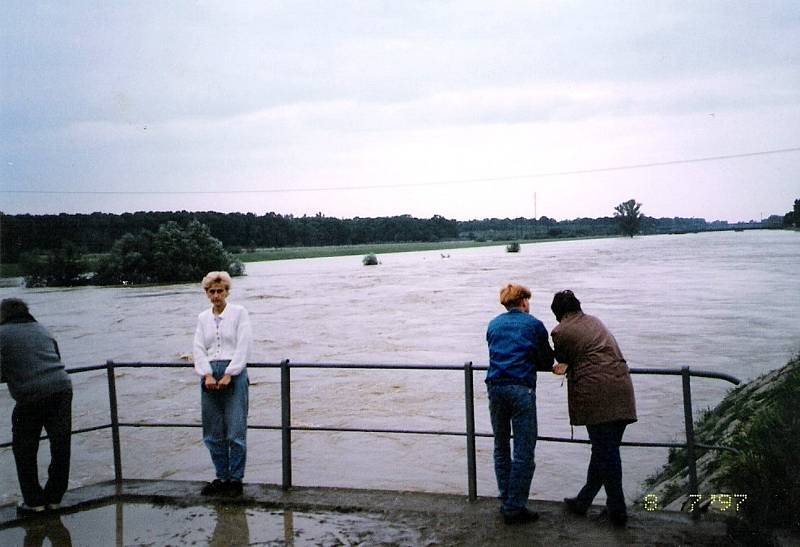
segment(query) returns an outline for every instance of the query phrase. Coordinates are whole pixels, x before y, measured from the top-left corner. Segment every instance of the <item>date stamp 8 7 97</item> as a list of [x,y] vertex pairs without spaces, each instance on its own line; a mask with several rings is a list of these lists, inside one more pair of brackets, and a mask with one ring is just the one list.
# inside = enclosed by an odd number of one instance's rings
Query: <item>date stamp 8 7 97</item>
[[[717,493],[715,494],[693,494],[689,495],[687,511],[692,512],[703,500],[707,500],[709,508],[714,508],[722,512],[732,511],[733,512],[738,512],[742,504],[747,498],[747,494],[735,494]],[[645,510],[651,512],[662,509],[659,503],[658,495],[653,494],[648,494],[643,498],[642,503]]]

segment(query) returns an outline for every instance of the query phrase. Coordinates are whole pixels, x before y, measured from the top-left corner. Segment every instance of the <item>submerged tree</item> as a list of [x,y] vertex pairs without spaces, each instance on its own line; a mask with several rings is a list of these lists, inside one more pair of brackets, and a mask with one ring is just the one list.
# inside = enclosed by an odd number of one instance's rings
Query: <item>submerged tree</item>
[[90,277],[87,272],[90,268],[82,254],[82,250],[68,240],[59,249],[42,252],[36,251],[25,253],[20,257],[20,264],[25,280],[26,287],[67,286],[87,285]]
[[616,206],[614,215],[618,223],[620,231],[625,235],[632,237],[640,231],[641,222],[643,215],[640,211],[641,203],[637,203],[633,198]]
[[[115,242],[110,254],[101,264],[97,277],[99,282],[108,284],[137,283],[162,283],[196,281],[201,279],[208,271],[227,270],[232,262],[230,257],[219,240],[211,236],[208,227],[193,219],[184,227],[173,221],[161,225],[156,233],[144,230],[137,236],[128,233]],[[229,272],[234,275],[242,272]]]

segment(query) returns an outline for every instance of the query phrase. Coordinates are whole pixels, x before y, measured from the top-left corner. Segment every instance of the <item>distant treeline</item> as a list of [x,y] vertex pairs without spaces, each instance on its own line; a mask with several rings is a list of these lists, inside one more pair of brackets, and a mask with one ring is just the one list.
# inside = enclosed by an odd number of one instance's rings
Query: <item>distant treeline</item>
[[31,215],[9,215],[0,213],[0,258],[4,263],[17,262],[21,254],[36,250],[41,251],[59,248],[68,242],[89,253],[105,253],[110,251],[114,242],[127,233],[136,235],[143,230],[157,232],[160,226],[173,220],[183,227],[194,219],[206,225],[214,237],[220,240],[227,249],[236,252],[245,249],[337,245],[385,242],[414,242],[458,239],[459,229],[456,221],[437,216],[427,219],[419,219],[406,215],[393,217],[340,219],[321,215],[297,217],[272,213],[261,215],[237,213],[195,212],[180,211],[176,212],[142,212],[118,214],[97,213],[87,214]]
[[[144,230],[155,232],[165,223],[174,221],[184,226],[194,219],[207,226],[212,235],[221,241],[228,250],[235,252],[248,249],[305,246],[345,245],[369,243],[442,241],[463,239],[505,241],[519,239],[604,236],[618,233],[617,221],[612,217],[587,218],[559,221],[545,217],[537,219],[489,219],[465,221],[450,220],[438,215],[425,220],[407,215],[389,217],[341,219],[322,215],[296,217],[291,215],[178,211],[174,212],[142,212],[118,214],[103,213],[44,215],[11,215],[0,213],[0,259],[4,263],[16,263],[24,252],[59,249],[67,242],[87,253],[108,253],[114,242],[126,234],[137,234]],[[701,218],[659,218],[643,217],[641,234],[672,233],[735,228],[724,222],[707,222]],[[767,222],[744,225],[748,227],[767,227]],[[780,227],[782,218],[778,217],[776,227]]]

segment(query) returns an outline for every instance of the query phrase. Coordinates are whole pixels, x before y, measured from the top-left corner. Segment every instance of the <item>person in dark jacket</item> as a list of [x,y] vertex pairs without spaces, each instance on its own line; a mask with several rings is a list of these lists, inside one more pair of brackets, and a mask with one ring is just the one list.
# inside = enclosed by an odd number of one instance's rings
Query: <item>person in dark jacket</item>
[[563,500],[568,510],[574,514],[585,515],[600,488],[605,487],[607,499],[606,514],[613,525],[624,526],[628,520],[622,485],[622,468],[619,448],[627,425],[637,421],[633,388],[628,367],[615,338],[600,320],[582,312],[580,302],[571,290],[566,290],[554,294],[551,308],[559,324],[551,331],[557,363],[553,372],[568,375],[568,406],[571,425],[586,425],[591,445],[591,455],[586,482],[576,497]]
[[[508,525],[538,520],[538,514],[527,509],[527,502],[535,466],[534,455],[537,436],[536,392],[536,370],[551,372],[553,363],[553,351],[550,345],[547,331],[542,322],[530,314],[531,291],[522,286],[508,283],[500,292],[500,302],[508,311],[497,316],[489,323],[486,336],[490,359],[486,380],[492,426],[494,433],[494,462],[503,518]],[[512,429],[514,439],[512,456],[510,448]]]
[[[11,396],[16,402],[12,415],[12,443],[19,483],[24,501],[17,507],[21,514],[42,512],[46,509],[57,509],[68,486],[70,461],[72,385],[61,358],[57,343],[48,330],[37,322],[30,313],[25,302],[16,298],[7,298],[0,303],[0,381],[7,383]],[[43,427],[49,438],[51,457],[46,485],[42,488],[39,481],[37,459],[40,437]]]

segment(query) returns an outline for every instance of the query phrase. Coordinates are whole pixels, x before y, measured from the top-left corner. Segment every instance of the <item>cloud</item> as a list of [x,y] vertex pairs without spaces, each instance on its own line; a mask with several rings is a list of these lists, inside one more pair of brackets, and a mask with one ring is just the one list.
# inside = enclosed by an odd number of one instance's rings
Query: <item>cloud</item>
[[772,72],[707,77],[660,82],[552,82],[526,86],[488,87],[448,91],[404,101],[380,102],[337,100],[287,103],[239,114],[223,116],[200,116],[137,122],[117,122],[109,120],[77,121],[59,131],[61,141],[76,146],[91,146],[95,143],[121,143],[130,144],[150,142],[187,144],[205,142],[243,146],[278,146],[332,134],[397,132],[463,126],[545,123],[644,116],[723,113],[738,110],[747,111],[800,104],[800,87],[794,85],[794,75],[789,72],[778,74]]
[[[0,78],[7,83],[0,98],[0,127],[5,165],[0,181],[6,187],[190,189],[199,185],[243,188],[353,185],[466,178],[625,164],[795,146],[800,135],[800,18],[794,2],[733,3],[611,2],[457,2],[349,3],[287,2],[214,4],[149,2],[98,4],[31,3],[11,0],[0,23]],[[451,209],[469,203],[473,214],[493,199],[479,188],[467,186],[456,204],[431,189],[406,202],[401,192],[369,200],[370,207],[414,213],[405,207],[434,207],[440,198]],[[321,208],[307,195],[278,202],[291,207]],[[788,167],[763,179],[775,185],[797,175]],[[744,176],[718,171],[716,185],[735,177],[744,186]],[[334,199],[316,196],[320,203],[333,208]]]

